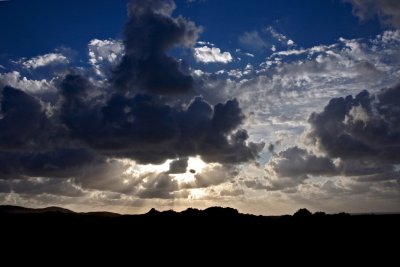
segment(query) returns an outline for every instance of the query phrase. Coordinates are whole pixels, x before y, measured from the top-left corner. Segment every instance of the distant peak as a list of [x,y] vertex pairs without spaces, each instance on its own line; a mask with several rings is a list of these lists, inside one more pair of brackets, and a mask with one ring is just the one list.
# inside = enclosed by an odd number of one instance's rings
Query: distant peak
[[150,211],[146,213],[149,215],[159,214],[160,212],[154,208],[152,208],[149,210]]
[[308,210],[306,208],[302,208],[300,209],[292,215],[295,217],[308,217],[312,215],[312,213]]

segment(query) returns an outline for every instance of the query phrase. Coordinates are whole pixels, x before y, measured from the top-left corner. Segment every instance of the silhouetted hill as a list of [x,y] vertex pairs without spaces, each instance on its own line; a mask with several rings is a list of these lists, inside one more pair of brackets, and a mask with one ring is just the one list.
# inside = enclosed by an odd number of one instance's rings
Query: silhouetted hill
[[[103,257],[114,254],[113,259],[139,257],[146,258],[149,264],[168,259],[172,263],[183,257],[190,258],[192,263],[202,259],[205,266],[213,258],[220,258],[221,265],[230,262],[234,264],[239,259],[244,259],[251,265],[274,258],[286,263],[286,258],[293,258],[294,253],[308,262],[312,260],[309,255],[321,255],[327,258],[351,257],[356,258],[374,255],[397,255],[397,246],[393,245],[399,238],[400,214],[378,215],[351,215],[343,213],[330,215],[322,212],[313,213],[302,209],[293,215],[275,216],[259,216],[248,214],[242,214],[231,208],[212,207],[202,210],[190,208],[181,212],[151,210],[143,215],[123,215],[105,212],[80,213],[56,207],[34,209],[12,206],[0,206],[1,251],[5,256],[18,252],[21,256],[12,260],[34,259],[41,261],[56,256],[62,261],[67,260],[74,261],[78,255],[103,263]],[[33,253],[32,258],[27,258],[23,253]],[[357,249],[362,254],[356,254]]]
[[314,246],[323,248],[321,244],[332,245],[337,243],[350,249],[359,246],[376,246],[392,248],[386,240],[398,241],[399,236],[400,214],[372,215],[326,214],[322,212],[312,213],[305,209],[301,209],[293,215],[275,216],[259,216],[248,214],[241,214],[237,210],[230,208],[213,207],[202,210],[190,208],[182,212],[168,211],[159,211],[152,209],[143,215],[123,215],[106,212],[77,213],[66,209],[55,207],[50,207],[42,209],[32,209],[14,206],[0,206],[0,218],[2,233],[2,242],[8,246],[18,246],[22,243],[26,246],[36,247],[38,242],[49,244],[70,242],[84,246],[89,244],[97,246],[109,240],[107,244],[120,244],[121,240],[132,242],[137,245],[150,248],[162,244],[169,247],[168,242],[176,242],[180,245],[203,242],[213,246],[218,249],[222,246],[241,246],[245,244],[250,245],[254,242],[259,242],[263,245],[270,245],[296,248],[304,246],[304,242],[310,243]]
[[73,211],[63,208],[52,206],[44,208],[39,208],[35,209],[31,208],[27,208],[18,206],[7,205],[3,205],[1,206],[0,207],[0,213],[17,214],[32,214],[51,213],[51,212],[58,213],[74,213]]

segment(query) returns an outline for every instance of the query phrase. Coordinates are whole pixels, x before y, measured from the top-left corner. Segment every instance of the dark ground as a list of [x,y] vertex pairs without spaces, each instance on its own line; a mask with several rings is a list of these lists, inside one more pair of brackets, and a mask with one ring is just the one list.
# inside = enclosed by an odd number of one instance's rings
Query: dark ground
[[[171,211],[159,212],[153,209],[146,214],[140,215],[122,215],[104,212],[86,213],[77,213],[57,207],[41,209],[30,209],[13,206],[0,206],[0,219],[2,232],[1,245],[11,251],[20,249],[52,251],[67,247],[74,253],[86,253],[94,248],[98,257],[104,256],[111,250],[132,253],[137,256],[143,251],[155,253],[148,260],[158,260],[158,253],[169,251],[168,256],[172,251],[178,255],[196,258],[206,256],[221,256],[225,250],[234,256],[249,255],[249,250],[257,260],[263,257],[277,257],[272,251],[289,252],[307,251],[306,257],[315,253],[329,257],[344,257],[358,255],[363,259],[382,257],[397,257],[400,232],[400,214],[372,215],[350,215],[344,213],[329,215],[320,212],[312,214],[303,208],[292,216],[260,216],[241,214],[235,209],[214,207],[203,210],[189,209],[179,213]],[[288,260],[296,254],[287,253],[281,260]]]

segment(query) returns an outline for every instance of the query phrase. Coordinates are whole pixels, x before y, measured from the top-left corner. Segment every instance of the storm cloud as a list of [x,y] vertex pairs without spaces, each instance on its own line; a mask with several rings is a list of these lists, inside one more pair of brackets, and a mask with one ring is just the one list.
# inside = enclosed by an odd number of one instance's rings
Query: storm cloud
[[[200,156],[203,161],[231,165],[256,160],[265,144],[250,142],[248,132],[240,127],[245,117],[236,99],[230,99],[212,105],[204,98],[200,96],[190,99],[194,95],[193,78],[182,66],[180,62],[168,54],[169,50],[176,47],[192,47],[202,29],[183,17],[173,17],[174,1],[147,1],[132,1],[128,6],[129,19],[124,28],[123,50],[121,59],[110,65],[111,70],[100,72],[106,79],[100,82],[90,75],[91,71],[66,70],[52,82],[53,89],[50,102],[45,94],[36,94],[28,88],[22,90],[9,86],[2,86],[0,101],[0,179],[7,180],[1,187],[22,192],[32,183],[33,192],[44,192],[47,182],[50,190],[57,185],[78,189],[74,194],[80,194],[82,190],[104,190],[113,192],[134,194],[143,198],[170,198],[177,189],[177,181],[171,178],[169,174],[185,173],[188,166],[188,157]],[[125,184],[123,174],[127,167],[116,159],[130,159],[139,164],[160,164],[171,158],[170,171],[155,173]],[[228,179],[226,175],[205,177],[196,174],[198,187],[218,184]],[[32,177],[41,177],[41,182],[36,184]],[[59,177],[69,182],[55,182]],[[135,187],[141,182],[141,190]],[[24,183],[17,182],[25,179]]]
[[192,89],[193,85],[193,79],[187,70],[186,72],[180,62],[167,54],[168,50],[177,46],[186,47],[190,47],[195,44],[201,29],[192,22],[180,16],[176,18],[172,17],[172,13],[175,8],[175,3],[170,0],[163,1],[159,0],[143,1],[131,1],[128,7],[129,18],[124,30],[125,37],[124,39],[125,53],[120,63],[115,69],[113,74],[111,80],[115,87],[122,90],[141,91],[159,94],[180,94],[185,93]]
[[[61,118],[70,131],[73,137],[78,138],[83,141],[91,148],[107,156],[131,158],[141,163],[151,163],[158,164],[162,163],[167,159],[200,155],[203,160],[210,162],[235,163],[256,159],[264,144],[258,144],[247,141],[248,137],[246,130],[236,130],[243,121],[244,117],[236,100],[232,100],[212,106],[200,97],[195,98],[185,109],[180,106],[168,106],[160,96],[138,94],[131,97],[118,93],[113,94],[104,105],[86,104],[84,97],[80,96],[81,91],[78,93],[72,95],[69,91],[64,93],[65,99],[61,111]],[[69,90],[69,86],[62,87]]]

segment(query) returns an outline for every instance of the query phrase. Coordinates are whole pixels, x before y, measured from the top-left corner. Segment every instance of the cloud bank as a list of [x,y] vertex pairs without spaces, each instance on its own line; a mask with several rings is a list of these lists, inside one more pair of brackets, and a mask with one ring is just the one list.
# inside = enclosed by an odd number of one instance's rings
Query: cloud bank
[[[195,91],[194,79],[182,63],[168,54],[171,49],[179,47],[183,49],[192,48],[202,30],[192,22],[180,16],[171,16],[175,6],[174,1],[147,1],[131,1],[128,7],[129,17],[124,29],[124,41],[92,39],[88,47],[90,68],[80,68],[60,71],[52,80],[35,81],[22,78],[19,71],[1,74],[0,107],[0,192],[30,195],[48,194],[69,197],[84,197],[102,192],[109,198],[130,196],[139,199],[170,199],[190,196],[190,189],[204,188],[227,181],[233,164],[256,161],[265,144],[250,142],[248,132],[240,127],[246,118],[235,98],[228,98],[212,105]],[[33,70],[44,66],[69,63],[69,59],[61,54],[54,53],[36,57],[21,63],[24,68]],[[197,173],[196,167],[190,167],[190,157],[199,158],[210,165],[201,173]],[[230,54],[221,53],[213,48],[218,61],[222,57],[232,61]],[[192,181],[180,182],[174,177],[179,174],[187,175]],[[162,169],[164,163],[170,168]]]

